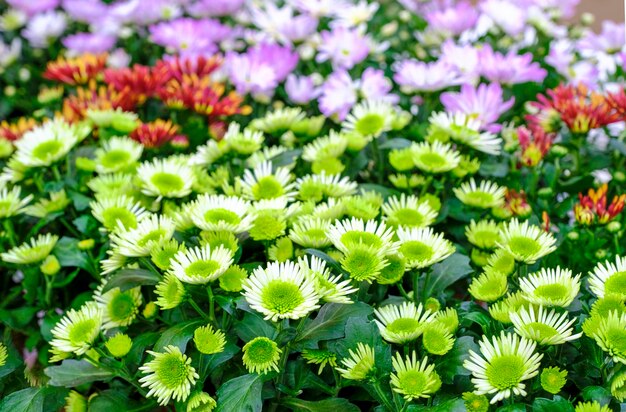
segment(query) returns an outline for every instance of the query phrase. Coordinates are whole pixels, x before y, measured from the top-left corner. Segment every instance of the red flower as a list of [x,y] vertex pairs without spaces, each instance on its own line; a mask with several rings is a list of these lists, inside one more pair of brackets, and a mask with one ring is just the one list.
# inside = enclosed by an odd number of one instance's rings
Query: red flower
[[222,62],[221,57],[217,56],[207,58],[200,56],[195,59],[187,58],[174,58],[167,60],[158,60],[154,68],[154,72],[159,76],[157,77],[164,79],[164,83],[172,79],[181,81],[185,75],[194,75],[200,78],[209,77],[215,70],[221,66]]
[[574,206],[574,212],[577,222],[584,225],[590,225],[595,223],[602,224],[608,223],[621,213],[624,208],[626,200],[626,193],[615,197],[607,207],[607,201],[608,185],[604,184],[597,190],[590,188],[587,195],[579,194],[579,203]]
[[140,105],[149,97],[153,97],[164,82],[161,77],[156,75],[150,67],[135,64],[132,68],[127,68],[107,69],[104,73],[104,81],[118,92],[124,92],[132,95]]
[[185,136],[178,134],[178,127],[168,120],[168,121],[157,119],[156,121],[149,123],[143,123],[133,131],[130,135],[131,138],[139,142],[148,148],[153,148],[162,146],[164,144],[173,140],[179,144],[188,140]]
[[517,130],[517,135],[521,150],[521,160],[524,165],[531,167],[535,166],[542,160],[549,150],[555,137],[554,133],[546,133],[542,128],[536,128],[532,131],[525,127],[519,127]]
[[61,57],[55,61],[47,63],[47,68],[43,75],[44,78],[72,85],[85,84],[94,79],[102,72],[106,64],[107,54],[96,55],[92,54],[85,54],[75,58],[66,59]]
[[15,141],[20,139],[23,134],[31,130],[38,125],[34,119],[21,117],[17,121],[13,123],[9,123],[6,121],[2,121],[0,124],[0,138],[6,139],[10,141]]
[[610,93],[609,92],[606,98],[607,102],[611,107],[621,118],[623,121],[626,117],[626,95],[625,90],[621,89],[618,92]]
[[130,94],[126,91],[118,92],[111,86],[98,86],[92,81],[88,87],[78,87],[75,95],[69,96],[63,101],[62,115],[67,121],[72,122],[83,120],[86,116],[87,109],[105,110],[120,108],[125,111],[133,111],[137,104],[136,97]]

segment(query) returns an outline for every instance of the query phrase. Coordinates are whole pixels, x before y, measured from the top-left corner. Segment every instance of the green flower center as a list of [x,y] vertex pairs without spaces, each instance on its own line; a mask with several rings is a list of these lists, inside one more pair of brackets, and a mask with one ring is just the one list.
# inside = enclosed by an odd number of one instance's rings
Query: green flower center
[[608,278],[605,283],[605,293],[612,293],[624,296],[626,295],[626,271],[621,272],[617,272]]
[[370,113],[365,115],[359,119],[355,123],[355,130],[364,136],[375,135],[379,134],[382,131],[385,124],[385,120],[383,116],[374,113]]
[[68,337],[70,342],[74,345],[82,345],[86,343],[90,343],[95,330],[97,326],[95,320],[91,319],[86,319],[77,322],[73,324],[69,331]]
[[312,228],[305,231],[304,234],[312,239],[317,240],[325,240],[326,238],[326,233],[324,230],[316,228]]
[[275,350],[274,346],[272,342],[266,339],[258,339],[250,343],[247,349],[246,353],[250,363],[261,365],[273,362],[275,355]]
[[497,242],[499,239],[499,235],[497,232],[489,231],[477,231],[474,235],[478,246],[484,248],[490,249],[495,247]]
[[44,161],[53,158],[58,155],[61,151],[63,147],[62,141],[54,140],[50,140],[45,142],[40,143],[37,147],[35,147],[32,153],[34,157],[38,159]]
[[178,389],[187,382],[189,375],[189,367],[178,354],[173,353],[171,354],[166,354],[160,358],[157,366],[156,373],[160,384],[170,389]]
[[568,288],[561,284],[548,284],[546,285],[540,285],[535,289],[534,294],[537,297],[550,300],[559,300],[565,298],[568,294]]
[[165,230],[161,229],[156,229],[152,231],[143,236],[137,243],[139,247],[143,247],[145,246],[150,242],[155,241],[157,242],[166,237],[167,234]]
[[401,374],[401,376],[398,376],[400,385],[403,392],[408,395],[419,396],[425,392],[428,381],[427,376],[422,372],[413,370],[409,370]]
[[349,274],[351,278],[361,281],[367,279],[371,279],[376,276],[379,271],[380,258],[374,255],[367,250],[360,249],[356,249],[350,251],[344,258],[342,261],[342,266]]
[[190,277],[204,277],[202,278],[210,277],[214,272],[220,268],[220,264],[213,260],[199,260],[190,264],[185,270],[186,275]]
[[424,216],[417,211],[412,209],[404,208],[405,209],[400,209],[394,212],[392,218],[392,223],[398,225],[413,227],[420,227],[424,225]]
[[304,302],[304,298],[298,286],[295,283],[278,280],[273,280],[267,284],[262,293],[262,300],[265,307],[273,312],[280,314],[283,314],[291,312]]
[[348,231],[341,236],[341,242],[346,246],[352,246],[361,244],[367,246],[371,246],[377,248],[382,247],[382,240],[376,235],[372,233],[367,232],[355,231]]
[[399,250],[401,254],[411,261],[417,261],[422,262],[431,259],[434,254],[434,251],[432,247],[422,242],[418,241],[411,240],[405,242],[401,245]]
[[254,198],[258,200],[263,199],[270,199],[279,197],[283,195],[284,191],[283,187],[279,181],[273,176],[265,176],[258,180],[256,184],[252,187],[252,191]]
[[626,330],[619,328],[612,327],[614,328],[609,328],[606,332],[606,339],[607,345],[611,350],[611,352],[617,354],[622,355],[626,354]]
[[408,318],[398,318],[387,325],[386,328],[390,333],[399,334],[410,334],[416,332],[420,326],[420,323],[416,319]]
[[131,229],[136,228],[137,222],[136,216],[132,212],[125,208],[121,207],[111,207],[103,211],[102,215],[103,219],[103,224],[107,230],[113,230],[117,228],[119,221],[127,229]]
[[418,161],[423,164],[427,168],[433,170],[438,170],[444,168],[448,165],[447,159],[443,156],[437,153],[433,152],[427,152],[422,154],[418,157]]
[[168,302],[175,302],[179,300],[184,292],[184,289],[180,288],[180,283],[173,280],[165,283],[165,289],[160,291],[164,300]]
[[509,241],[509,247],[512,252],[525,258],[531,257],[537,253],[541,250],[541,245],[535,240],[531,238],[525,237],[512,237]]
[[228,224],[232,224],[236,225],[240,223],[241,219],[237,214],[229,210],[221,208],[215,208],[217,209],[212,209],[208,211],[204,214],[205,221],[210,222],[224,222]]
[[115,321],[124,321],[134,317],[137,309],[133,297],[128,293],[123,292],[116,295],[110,302],[108,306],[108,310],[110,318]]
[[517,386],[520,382],[525,370],[523,359],[517,355],[501,355],[493,358],[487,366],[486,371],[487,378],[490,384],[499,390],[509,389]]
[[489,207],[494,203],[495,199],[493,194],[486,192],[477,190],[477,191],[470,192],[465,194],[465,203],[477,207]]
[[499,272],[507,275],[511,273],[514,269],[515,262],[513,257],[508,254],[503,254],[496,260],[491,265],[495,270]]
[[0,216],[8,216],[10,211],[13,207],[13,202],[9,200],[4,200],[0,201]]
[[554,328],[548,325],[538,322],[532,322],[523,326],[531,331],[537,340],[549,339],[553,337],[558,334],[558,331]]
[[105,153],[100,159],[100,164],[107,168],[120,168],[120,166],[125,166],[131,159],[131,154],[124,150],[118,149],[120,150],[112,150]]
[[184,188],[185,183],[181,177],[175,174],[163,172],[160,172],[153,175],[150,180],[152,184],[156,187],[161,194],[165,194],[178,191]]

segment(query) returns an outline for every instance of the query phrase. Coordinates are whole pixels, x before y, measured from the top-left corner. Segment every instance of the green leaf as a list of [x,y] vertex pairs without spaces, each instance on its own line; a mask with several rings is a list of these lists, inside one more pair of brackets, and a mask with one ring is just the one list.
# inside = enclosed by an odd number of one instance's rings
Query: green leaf
[[559,396],[555,396],[553,400],[544,398],[536,398],[532,405],[532,412],[574,412],[574,408],[571,403],[567,400]]
[[38,309],[34,307],[24,307],[5,311],[5,309],[0,310],[0,323],[3,323],[13,329],[20,329],[28,325],[38,311]]
[[219,353],[210,355],[202,354],[199,355],[202,357],[201,365],[204,366],[199,370],[200,376],[205,376],[215,370],[219,366],[231,359],[240,350],[238,346],[232,343],[228,342],[225,346],[224,350]]
[[302,149],[293,149],[295,150],[290,150],[283,153],[277,155],[270,159],[274,168],[286,166],[291,164],[302,154]]
[[497,412],[526,412],[527,410],[525,405],[520,403],[516,403],[511,405],[503,406],[497,409]]
[[582,392],[582,396],[585,401],[597,401],[603,405],[610,403],[612,396],[609,390],[605,389],[604,387],[596,386],[589,386],[584,388]]
[[379,145],[379,149],[403,149],[409,147],[413,143],[409,140],[404,138],[392,138]]
[[89,402],[88,409],[89,412],[110,412],[114,410],[129,412],[153,411],[157,405],[153,399],[143,399],[140,404],[135,401],[130,401],[128,391],[117,389],[110,389],[98,393],[98,396],[92,397]]
[[351,403],[347,399],[339,398],[331,398],[319,401],[308,401],[295,398],[288,398],[283,401],[282,404],[294,411],[299,412],[344,412],[359,412],[360,410],[357,406]]
[[0,411],[15,412],[34,412],[55,411],[61,409],[65,403],[64,399],[67,394],[67,390],[58,388],[46,387],[41,388],[29,388],[18,391],[5,396],[0,402]]
[[8,375],[14,371],[19,367],[23,365],[22,357],[17,351],[11,344],[6,344],[8,356],[4,365],[0,366],[0,378]]
[[44,371],[46,375],[50,378],[49,384],[52,386],[57,386],[70,388],[95,381],[103,381],[112,378],[114,375],[109,371],[105,370],[93,365],[85,360],[78,360],[66,359],[60,365],[47,367]]
[[248,374],[230,380],[222,385],[217,391],[217,407],[216,412],[254,412],[261,411],[263,402],[262,397],[262,387],[263,385],[261,376],[254,374]]
[[315,249],[307,248],[309,249],[305,249],[305,252],[313,256],[315,256],[321,259],[327,263],[338,273],[344,273],[344,270],[342,269],[340,264],[334,259],[325,253],[316,249]]
[[416,412],[420,411],[437,412],[466,412],[466,410],[463,399],[455,398],[453,399],[449,399],[432,406],[418,405],[411,405],[407,408],[407,412]]
[[156,352],[162,352],[165,347],[169,345],[177,346],[184,354],[188,342],[192,337],[195,329],[206,324],[205,320],[193,320],[178,324],[164,331],[161,336],[155,344],[153,350]]
[[263,319],[262,317],[255,313],[246,312],[242,320],[236,322],[234,329],[238,337],[244,341],[247,342],[257,337],[262,336],[272,339],[276,336],[277,332],[273,325]]
[[91,269],[90,263],[88,258],[78,247],[79,240],[74,238],[66,237],[62,237],[55,246],[53,252],[62,267],[79,267],[88,271]]
[[433,296],[443,291],[449,286],[473,272],[473,270],[469,263],[470,261],[467,256],[455,253],[443,261],[432,266],[432,271],[430,281],[424,286],[425,296]]
[[456,375],[469,376],[471,372],[463,367],[463,362],[469,358],[469,350],[473,350],[475,353],[479,351],[478,345],[474,342],[474,338],[469,336],[463,336],[456,340],[452,349],[445,355],[441,359],[437,364],[437,369],[444,383],[451,383]]
[[139,286],[146,285],[156,285],[162,278],[161,276],[151,271],[143,269],[123,269],[118,271],[109,278],[102,292],[104,293],[116,287],[123,291]]

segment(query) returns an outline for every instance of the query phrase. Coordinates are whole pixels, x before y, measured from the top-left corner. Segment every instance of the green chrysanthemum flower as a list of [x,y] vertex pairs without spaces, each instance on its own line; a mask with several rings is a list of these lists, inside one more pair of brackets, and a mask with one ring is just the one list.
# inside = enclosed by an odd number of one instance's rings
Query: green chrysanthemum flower
[[336,369],[344,378],[358,381],[365,380],[374,369],[375,359],[374,349],[369,345],[359,342],[357,345],[356,351],[349,349],[349,357],[341,360],[342,367],[337,367]]
[[195,180],[195,175],[193,169],[188,164],[187,159],[176,157],[168,158],[157,158],[149,162],[143,162],[137,169],[137,175],[140,181],[140,185],[142,193],[148,196],[160,198],[181,198],[190,194]]
[[436,313],[440,310],[441,306],[441,304],[438,299],[433,297],[430,297],[425,301],[424,306],[426,310],[430,310],[432,313]]
[[567,312],[559,314],[553,309],[548,312],[544,307],[540,306],[537,312],[532,307],[529,311],[522,307],[518,312],[510,313],[510,318],[514,326],[516,333],[525,338],[535,341],[541,345],[556,345],[578,339],[583,333],[573,334],[572,325],[576,319],[568,319]]
[[394,284],[400,281],[403,277],[407,267],[406,261],[403,257],[398,254],[393,254],[385,257],[387,264],[381,271],[376,280],[380,284]]
[[348,250],[340,261],[342,267],[349,275],[353,279],[357,281],[366,281],[370,283],[378,277],[387,265],[388,261],[382,253],[373,246],[359,245],[355,245]]
[[94,302],[87,302],[78,310],[70,309],[51,331],[54,338],[50,343],[52,350],[67,353],[74,353],[77,355],[81,355],[88,351],[100,333],[103,317],[102,309]]
[[117,327],[130,325],[134,320],[143,301],[140,287],[136,287],[122,292],[119,288],[113,288],[105,293],[101,293],[102,289],[106,284],[102,284],[96,291],[94,295],[94,299],[102,309],[103,315],[103,324],[102,326],[105,330]]
[[433,364],[428,364],[428,358],[426,356],[420,363],[414,350],[410,356],[404,359],[398,352],[392,360],[393,367],[396,372],[391,374],[391,385],[394,391],[402,395],[406,400],[410,401],[414,399],[427,398],[440,389],[442,382],[435,370]]
[[572,276],[572,271],[568,269],[557,268],[549,269],[542,268],[539,272],[532,274],[525,278],[519,279],[520,287],[525,299],[534,304],[548,306],[568,307],[573,301],[579,292],[580,286],[580,275]]
[[448,331],[445,325],[435,321],[425,326],[422,336],[422,341],[424,348],[428,353],[439,356],[444,355],[450,351],[454,345],[455,339]]
[[285,219],[270,212],[264,212],[256,216],[252,227],[249,231],[250,237],[255,240],[260,241],[273,240],[285,234],[286,226]]
[[444,326],[450,334],[454,334],[458,328],[459,324],[458,314],[456,309],[450,308],[445,308],[447,309],[436,312],[434,320],[438,323]]
[[244,172],[243,178],[239,180],[242,188],[244,197],[250,200],[274,199],[281,198],[292,199],[295,194],[292,190],[294,186],[293,177],[287,168],[283,167],[278,167],[272,172],[273,166],[271,162],[264,162],[255,167],[252,171],[248,169]]
[[247,279],[248,275],[247,271],[241,267],[237,265],[231,265],[222,275],[218,280],[220,288],[225,291],[230,292],[240,292],[243,288],[243,282]]
[[415,168],[415,164],[413,160],[413,153],[410,147],[407,148],[390,150],[388,158],[391,165],[395,170],[401,172],[405,172]]
[[140,158],[143,151],[143,145],[127,137],[113,137],[103,142],[102,147],[94,151],[96,166],[97,173],[114,173],[131,169]]
[[250,373],[265,374],[272,370],[279,372],[278,364],[282,351],[273,340],[266,337],[256,337],[245,345],[243,348],[243,362]]
[[201,245],[209,245],[213,249],[217,248],[220,246],[232,251],[234,254],[239,248],[239,242],[237,238],[234,233],[227,231],[203,231],[200,233],[201,241]]
[[23,265],[38,263],[45,259],[53,250],[59,238],[60,237],[48,233],[45,235],[40,235],[36,238],[31,238],[30,243],[26,242],[19,246],[17,246],[4,253],[0,253],[0,257],[3,261],[18,264],[25,264]]
[[504,204],[505,196],[505,188],[499,186],[494,182],[482,180],[478,186],[472,177],[469,182],[465,182],[458,188],[454,188],[453,191],[457,198],[464,204],[475,208],[484,209],[489,209],[502,206]]
[[7,348],[5,344],[0,342],[0,367],[5,365],[8,357],[8,352]]
[[612,412],[611,408],[607,405],[602,406],[597,400],[592,402],[580,402],[575,406],[575,412]]
[[626,314],[617,315],[617,312],[611,312],[607,317],[599,320],[595,331],[592,336],[600,348],[611,356],[614,362],[618,362],[626,364]]
[[171,268],[171,261],[178,252],[186,250],[185,243],[179,243],[174,238],[168,241],[163,243],[152,249],[150,253],[151,261],[160,269],[165,271]]
[[614,376],[611,382],[611,394],[622,403],[626,397],[626,372],[621,372]]
[[507,277],[499,272],[493,271],[487,271],[478,277],[473,279],[468,290],[471,295],[476,299],[481,301],[490,302],[495,301],[507,293],[508,286]]
[[364,137],[369,138],[378,138],[382,133],[391,129],[391,124],[395,115],[393,107],[388,103],[380,101],[365,100],[354,107],[344,122],[342,127],[349,132],[355,132]]
[[117,333],[117,334],[108,339],[105,345],[107,349],[111,355],[117,358],[121,358],[125,356],[130,350],[132,346],[132,342],[131,338],[127,335],[122,333]]
[[544,368],[540,376],[541,385],[544,390],[552,394],[558,394],[566,383],[568,374],[566,370],[562,370],[557,367],[547,367],[549,368]]
[[329,238],[337,249],[345,253],[362,246],[370,247],[383,254],[389,254],[393,253],[397,250],[397,246],[392,240],[393,230],[387,227],[383,222],[379,223],[374,220],[365,220],[353,218],[338,221],[328,229],[327,234]]
[[437,217],[437,211],[432,208],[427,202],[421,201],[415,196],[407,196],[403,194],[399,197],[396,196],[388,198],[382,208],[383,213],[386,218],[386,222],[393,227],[400,227],[398,226],[420,228],[432,225]]
[[411,149],[414,163],[417,168],[426,173],[438,174],[448,172],[457,167],[460,161],[460,153],[454,149],[451,144],[445,144],[438,141],[431,143],[425,142],[412,144]]
[[328,365],[332,368],[336,368],[336,354],[327,350],[319,349],[305,349],[302,353],[302,357],[306,360],[308,364],[312,364],[319,365],[318,374],[321,374],[326,365]]
[[466,228],[465,234],[469,242],[475,246],[484,249],[494,249],[500,239],[500,229],[498,224],[492,220],[483,220],[476,222],[472,219],[470,223]]
[[158,313],[159,309],[158,305],[154,302],[148,302],[144,307],[143,311],[142,312],[143,317],[147,319],[151,319],[155,317]]
[[207,245],[204,246],[191,248],[177,253],[171,261],[171,269],[168,271],[182,282],[190,284],[206,284],[219,278],[228,268],[233,262],[233,252],[229,249],[220,246],[214,249]]
[[516,261],[528,264],[532,264],[541,258],[556,250],[556,240],[551,233],[547,233],[537,226],[530,226],[527,220],[521,223],[516,219],[513,219],[501,229],[498,245],[513,255]]
[[126,230],[135,229],[139,221],[148,216],[148,212],[135,199],[122,195],[117,196],[108,196],[104,197],[100,196],[96,201],[90,203],[91,210],[93,215],[104,227],[109,232],[121,229]]
[[507,276],[513,273],[515,269],[515,258],[509,253],[505,250],[499,249],[495,252],[488,258],[487,263],[485,270],[489,269],[494,270]]
[[161,281],[155,286],[155,293],[158,297],[156,301],[156,304],[163,309],[172,309],[178,306],[183,301],[185,294],[185,288],[181,281],[172,274],[167,273]]
[[262,132],[247,128],[242,131],[239,124],[235,122],[231,122],[229,127],[223,138],[227,145],[234,151],[243,155],[249,155],[261,149],[264,141],[264,137]]
[[287,131],[296,123],[304,119],[307,115],[299,108],[293,108],[290,107],[286,108],[280,108],[267,113],[264,117],[255,119],[252,123],[253,128],[264,132],[271,135],[277,136]]
[[489,306],[489,312],[491,317],[503,323],[511,323],[510,314],[519,311],[523,307],[528,307],[530,304],[521,292],[516,292],[516,293],[507,295],[505,298]]
[[[51,214],[63,211],[72,201],[67,196],[65,190],[61,190],[57,192],[50,192],[50,199],[42,198],[40,199],[34,204],[24,208],[24,213],[30,216],[41,218],[41,219]],[[0,199],[0,205],[3,203]]]
[[65,399],[65,406],[64,410],[67,412],[85,412],[88,410],[87,405],[88,407],[87,399],[79,393],[73,390],[71,390]]
[[626,300],[626,257],[617,256],[615,263],[610,262],[608,261],[603,264],[599,263],[590,274],[589,283],[591,291],[597,296],[601,298],[607,295],[616,295],[623,300]]
[[417,307],[411,302],[403,302],[402,305],[387,305],[374,311],[375,321],[380,331],[381,335],[386,341],[399,344],[404,344],[412,341],[418,338],[423,332],[426,325],[433,321],[435,314],[427,310],[424,310],[420,303]]
[[471,392],[465,392],[462,396],[467,412],[488,412],[489,406],[489,401],[485,395],[478,395]]
[[289,238],[295,243],[305,248],[323,248],[329,246],[331,243],[330,239],[327,237],[326,232],[330,226],[330,220],[318,218],[314,218],[304,217],[306,218],[301,218],[294,223],[289,233]]
[[274,244],[268,248],[268,259],[271,261],[285,262],[286,261],[293,258],[294,253],[294,249],[292,241],[287,237],[283,237],[276,240]]
[[194,343],[199,351],[204,354],[214,354],[222,352],[226,343],[225,334],[219,330],[214,330],[211,325],[208,325],[197,328],[194,332]]
[[407,229],[400,227],[396,233],[400,242],[399,254],[407,260],[407,266],[410,268],[419,269],[427,267],[443,260],[455,252],[455,247],[451,242],[444,238],[442,233],[437,234],[430,228],[414,229],[416,228]]
[[211,396],[204,392],[196,392],[191,394],[188,400],[187,405],[186,412],[211,412],[217,407],[217,403]]
[[369,220],[375,219],[378,215],[382,204],[382,197],[378,194],[369,192],[358,195],[348,196],[342,198],[341,201],[344,207],[345,214],[350,217],[358,219]]

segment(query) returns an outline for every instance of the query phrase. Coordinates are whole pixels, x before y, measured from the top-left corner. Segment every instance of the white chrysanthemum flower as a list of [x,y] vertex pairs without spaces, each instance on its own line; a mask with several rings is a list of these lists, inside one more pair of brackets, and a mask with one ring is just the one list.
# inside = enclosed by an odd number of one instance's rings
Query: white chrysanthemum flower
[[113,196],[101,196],[97,197],[97,201],[92,201],[90,204],[92,214],[104,227],[108,231],[112,231],[120,229],[127,230],[135,228],[140,221],[150,214],[141,206],[139,202],[125,195],[115,195]]
[[221,195],[201,195],[195,201],[191,209],[191,219],[195,226],[203,230],[218,231],[227,231],[235,233],[241,233],[246,231],[251,228],[254,220],[254,216],[250,211],[250,203],[240,198]]
[[337,174],[333,175],[329,175],[323,172],[322,174],[307,175],[297,179],[296,183],[299,199],[318,201],[325,197],[332,198],[336,198],[355,194],[358,186],[356,182],[352,181],[347,177]]
[[256,215],[262,214],[265,212],[269,212],[279,214],[286,219],[290,219],[293,215],[297,214],[301,207],[301,202],[296,202],[290,203],[288,199],[284,197],[272,199],[265,199],[253,202],[250,208],[251,214]]
[[330,134],[326,136],[318,138],[303,147],[302,159],[308,162],[316,162],[325,160],[329,158],[337,158],[343,155],[348,145],[348,140],[342,133],[338,133],[333,130],[331,130]]
[[[266,161],[270,161],[274,158],[290,150],[286,147],[282,146],[278,146],[266,146],[261,150],[257,151],[249,156],[246,160],[246,166],[253,169]],[[295,163],[292,163],[292,165],[285,166],[290,170]]]
[[262,132],[246,128],[242,132],[239,123],[231,122],[229,127],[223,138],[227,145],[236,152],[245,155],[249,155],[261,149],[264,141],[264,137]]
[[16,161],[25,166],[30,167],[39,167],[48,166],[65,157],[70,150],[90,133],[91,128],[84,123],[70,124],[61,119],[55,119],[45,123],[40,126],[25,133],[20,139],[15,142],[16,150],[13,156]]
[[377,138],[384,132],[390,130],[393,121],[395,117],[395,111],[390,103],[382,101],[365,100],[354,106],[351,112],[343,123],[343,129],[352,132],[356,132],[362,136],[366,137]]
[[500,228],[497,222],[490,220],[481,220],[477,222],[472,219],[469,225],[466,227],[465,234],[469,242],[476,247],[483,249],[493,249],[497,247],[497,244],[500,239]]
[[349,357],[341,360],[343,368],[337,367],[335,368],[344,378],[358,381],[366,379],[375,366],[375,353],[373,348],[369,345],[358,342],[356,352],[349,348]]
[[86,302],[79,310],[71,309],[60,320],[51,331],[53,338],[50,342],[51,348],[59,352],[68,353],[73,353],[77,355],[82,355],[88,351],[99,334],[102,323],[103,316],[102,309],[94,302]]
[[430,124],[429,135],[430,138],[438,139],[445,140],[449,137],[454,141],[468,146],[476,150],[492,155],[499,155],[501,151],[502,139],[488,132],[481,132],[480,130],[482,123],[477,119],[466,114],[458,112],[454,113],[439,112],[433,113],[429,119]]
[[596,330],[594,330],[591,336],[596,342],[601,349],[609,354],[614,362],[626,364],[626,314],[615,311],[611,311],[608,316],[601,318]]
[[516,261],[523,262],[527,264],[535,263],[539,259],[556,250],[556,240],[552,234],[544,231],[538,226],[532,226],[526,221],[520,223],[517,219],[513,219],[507,224],[503,225],[500,234],[501,239],[498,243],[498,245],[513,255]]
[[132,180],[133,176],[125,173],[116,173],[110,174],[101,175],[95,178],[93,178],[86,184],[90,189],[97,194],[107,195],[114,194],[125,194],[131,192],[133,188]]
[[108,256],[107,258],[100,261],[101,273],[103,275],[107,275],[125,266],[127,262],[127,257],[122,255],[115,249],[111,249],[106,252]]
[[21,214],[33,198],[32,194],[20,199],[21,193],[21,187],[15,186],[10,190],[5,187],[0,190],[0,219],[15,216]]
[[214,281],[226,271],[233,262],[233,251],[222,246],[213,249],[208,245],[200,247],[188,248],[189,249],[179,251],[170,262],[171,264],[170,273],[172,274],[182,282],[192,284],[205,284]]
[[[23,213],[35,217],[42,219],[51,214],[62,212],[71,202],[66,193],[62,188],[60,191],[49,193],[49,198],[42,197],[35,203],[24,208]],[[0,209],[3,202],[0,199]]]
[[417,143],[413,143],[410,148],[412,153],[412,158],[416,167],[422,171],[428,173],[444,173],[450,171],[459,165],[461,158],[460,153],[454,149],[450,144],[445,144],[438,141],[431,143],[425,142]]
[[469,182],[462,183],[460,188],[453,188],[454,195],[463,203],[474,208],[488,209],[503,206],[505,199],[505,195],[506,189],[497,185],[496,183],[484,180],[478,185],[472,177]]
[[295,123],[305,119],[306,115],[300,108],[291,108],[287,107],[285,108],[277,109],[268,113],[262,118],[255,119],[252,123],[253,127],[266,133],[273,135],[286,131]]
[[175,225],[171,218],[164,216],[160,216],[155,214],[148,217],[139,222],[136,228],[128,230],[121,229],[111,234],[110,238],[112,246],[120,255],[128,257],[137,257],[148,256],[153,248],[171,239],[175,231]]
[[426,202],[420,202],[417,196],[401,194],[400,198],[396,196],[389,197],[383,205],[382,210],[385,217],[385,221],[390,225],[396,227],[411,227],[420,228],[429,226],[435,222],[438,213]]
[[96,290],[94,294],[94,299],[97,304],[101,308],[103,321],[102,328],[106,330],[118,327],[129,326],[134,320],[139,312],[139,308],[143,301],[141,293],[141,287],[137,287],[122,291],[118,288],[114,288],[104,293],[102,291],[106,283],[102,283]]
[[424,310],[421,303],[416,307],[414,303],[410,302],[403,302],[402,305],[387,305],[374,311],[375,318],[374,320],[378,327],[382,336],[386,341],[399,344],[404,344],[416,340],[423,332],[426,325],[434,320],[436,315],[429,310]]
[[193,211],[197,202],[191,201],[179,205],[181,206],[168,208],[163,211],[164,215],[172,219],[175,224],[176,230],[183,232],[197,227],[193,221]]
[[112,173],[122,171],[129,168],[140,159],[143,151],[143,146],[139,143],[127,137],[112,137],[111,139],[104,141],[102,148],[96,149],[95,153],[96,169],[97,173]]
[[470,358],[464,362],[463,366],[473,374],[472,382],[475,386],[475,393],[479,395],[488,394],[496,394],[491,400],[491,404],[514,395],[526,396],[525,386],[523,382],[537,375],[543,354],[535,353],[536,343],[525,338],[521,338],[515,334],[502,332],[499,337],[492,337],[491,342],[486,335],[479,344],[480,348],[480,355],[471,350],[469,352]]
[[319,307],[319,297],[315,290],[314,282],[306,277],[304,271],[294,262],[289,261],[282,263],[273,262],[268,264],[266,268],[257,268],[243,284],[244,296],[253,309],[265,315],[266,320],[278,321],[280,319],[300,319]]
[[574,335],[572,325],[577,319],[568,319],[567,312],[559,314],[553,308],[549,311],[541,305],[537,313],[532,307],[529,311],[522,307],[519,311],[510,313],[510,318],[514,326],[516,333],[525,338],[535,341],[541,345],[556,345],[577,339],[582,336],[582,332]]
[[616,256],[615,263],[607,261],[604,264],[599,262],[590,274],[589,272],[589,285],[591,290],[597,297],[601,298],[607,295],[614,295],[619,296],[622,300],[626,300],[626,257]]
[[287,168],[281,167],[276,168],[276,172],[272,172],[273,166],[271,162],[265,162],[255,167],[252,171],[248,169],[244,171],[243,179],[239,180],[242,188],[242,192],[245,197],[251,200],[256,200],[271,199],[285,197],[292,200],[296,194],[291,190],[294,188],[293,177]]
[[171,345],[165,347],[163,353],[151,351],[146,352],[155,358],[138,368],[147,376],[142,377],[139,381],[142,385],[150,388],[147,397],[156,396],[159,404],[163,406],[168,404],[172,398],[178,401],[185,401],[189,396],[192,388],[199,376],[191,365],[191,359],[182,353],[178,347]]
[[392,358],[392,362],[395,373],[391,373],[391,384],[393,391],[399,393],[408,401],[415,399],[428,398],[441,387],[441,380],[435,369],[435,364],[428,364],[428,357],[425,357],[421,362],[417,361],[417,353],[413,350],[411,355],[404,358],[399,352]]
[[24,242],[22,245],[14,247],[6,252],[0,254],[0,257],[3,261],[18,264],[30,264],[37,263],[45,259],[53,250],[59,238],[57,235],[48,234],[40,235],[36,238],[31,238],[29,242]]
[[422,268],[430,266],[443,260],[455,252],[455,247],[451,242],[444,238],[442,233],[435,234],[432,228],[423,228],[419,229],[413,228],[408,229],[400,227],[396,233],[398,237],[400,245],[398,250],[400,255],[404,257],[407,261],[407,267],[412,268]]
[[190,160],[190,164],[194,166],[208,166],[213,164],[225,154],[228,152],[228,146],[224,141],[218,142],[214,140],[208,140],[206,144],[198,147],[195,153],[191,156]]
[[311,217],[324,219],[332,221],[338,219],[344,215],[345,211],[345,206],[341,199],[329,198],[324,202],[317,204],[313,210]]
[[336,248],[345,253],[349,252],[352,247],[360,245],[374,248],[384,254],[390,254],[395,253],[398,249],[397,243],[392,241],[393,234],[393,230],[387,227],[384,222],[377,222],[373,220],[364,221],[361,219],[352,218],[339,221],[330,226],[327,232],[328,237]]
[[322,301],[335,303],[348,304],[354,303],[347,296],[359,290],[357,288],[352,287],[350,280],[345,280],[339,275],[332,276],[330,269],[326,267],[326,262],[315,256],[309,258],[306,256],[298,259],[298,264],[305,274],[305,276],[314,282],[316,292]]
[[568,307],[573,301],[579,292],[581,274],[573,276],[571,270],[558,267],[549,269],[543,268],[538,272],[531,274],[528,277],[519,279],[519,285],[525,299],[530,302],[538,305],[549,306]]
[[158,198],[179,198],[184,197],[190,194],[195,180],[195,175],[192,168],[181,158],[173,157],[162,159],[155,159],[150,162],[143,162],[137,169],[137,175],[140,180],[141,192],[148,196],[154,196]]
[[289,238],[295,243],[306,248],[314,248],[318,249],[326,247],[332,244],[326,233],[331,224],[330,220],[310,217],[300,218],[300,219],[293,223],[293,225],[289,232]]

